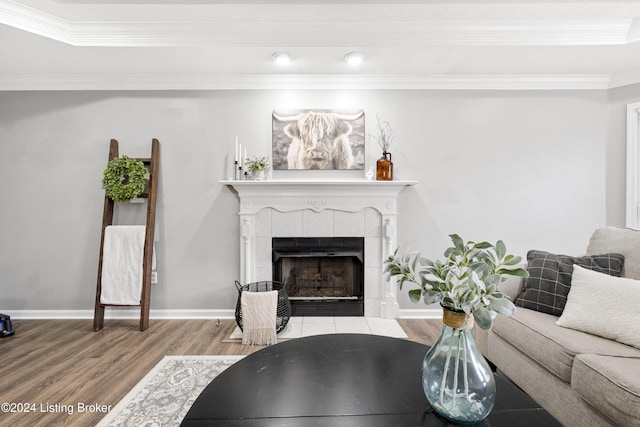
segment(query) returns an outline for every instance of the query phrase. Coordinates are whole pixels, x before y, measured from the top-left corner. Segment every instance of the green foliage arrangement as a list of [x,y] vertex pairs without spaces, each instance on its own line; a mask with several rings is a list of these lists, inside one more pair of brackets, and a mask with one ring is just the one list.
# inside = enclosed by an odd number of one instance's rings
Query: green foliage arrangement
[[128,157],[124,155],[108,162],[103,174],[102,188],[106,191],[106,196],[117,202],[125,202],[133,199],[137,197],[142,193],[149,178],[149,173],[143,162]]
[[481,329],[490,329],[497,314],[509,316],[515,312],[515,305],[498,291],[498,285],[505,280],[506,275],[528,277],[527,271],[519,266],[522,261],[520,257],[506,254],[506,245],[500,240],[494,245],[487,242],[475,243],[470,241],[466,243],[456,234],[449,235],[454,245],[444,252],[446,259],[433,261],[423,257],[418,253],[400,256],[397,251],[385,261],[385,274],[388,281],[393,276],[398,276],[400,290],[406,281],[419,285],[419,289],[413,289],[408,292],[410,298],[414,303],[423,299],[425,304],[440,303],[443,308],[468,314],[472,313],[475,321]]
[[267,173],[270,169],[270,162],[268,157],[254,157],[253,160],[247,159],[245,161],[245,165],[246,169],[254,173],[262,172]]

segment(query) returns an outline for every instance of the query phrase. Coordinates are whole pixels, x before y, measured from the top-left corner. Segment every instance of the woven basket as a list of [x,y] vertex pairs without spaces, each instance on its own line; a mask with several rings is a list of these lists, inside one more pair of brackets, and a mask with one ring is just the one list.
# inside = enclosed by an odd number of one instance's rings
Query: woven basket
[[241,300],[242,292],[263,292],[275,290],[278,291],[278,299],[276,317],[276,333],[281,332],[286,326],[291,316],[291,307],[286,288],[283,283],[274,281],[263,281],[250,283],[242,286],[238,281],[234,281],[238,291],[238,295],[235,312],[235,316],[238,327],[242,330],[243,328],[242,317]]

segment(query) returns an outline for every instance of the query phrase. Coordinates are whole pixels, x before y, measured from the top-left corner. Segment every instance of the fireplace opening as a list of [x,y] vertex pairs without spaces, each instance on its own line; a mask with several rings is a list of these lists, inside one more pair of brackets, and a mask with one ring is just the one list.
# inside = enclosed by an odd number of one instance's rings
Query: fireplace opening
[[272,238],[273,280],[285,283],[292,309],[292,315],[305,316],[364,316],[364,237],[323,237],[321,238]]

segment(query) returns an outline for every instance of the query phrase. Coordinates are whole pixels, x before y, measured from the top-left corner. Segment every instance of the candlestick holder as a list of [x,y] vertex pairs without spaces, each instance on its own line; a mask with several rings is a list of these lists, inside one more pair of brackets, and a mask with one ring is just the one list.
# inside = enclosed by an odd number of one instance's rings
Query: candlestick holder
[[233,179],[235,180],[239,180],[238,166],[238,162],[236,159],[234,162],[234,166]]

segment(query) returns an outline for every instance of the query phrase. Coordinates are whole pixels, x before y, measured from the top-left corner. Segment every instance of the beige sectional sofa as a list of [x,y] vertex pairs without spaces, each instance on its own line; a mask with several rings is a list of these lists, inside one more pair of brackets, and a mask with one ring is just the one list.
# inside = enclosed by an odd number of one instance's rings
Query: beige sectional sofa
[[[603,337],[556,325],[557,316],[527,308],[518,307],[513,317],[498,316],[491,331],[475,330],[477,343],[483,354],[515,383],[546,409],[565,426],[640,426],[640,349]],[[624,266],[621,276],[640,280],[640,231],[608,227],[595,230],[587,249],[587,256],[605,253],[618,253],[624,255]],[[514,300],[522,292],[524,281],[511,278],[502,284],[501,290]],[[640,301],[627,301],[634,313],[628,317],[637,319],[640,312]],[[619,326],[634,329],[640,334],[640,323]],[[595,311],[592,316],[603,316]]]

